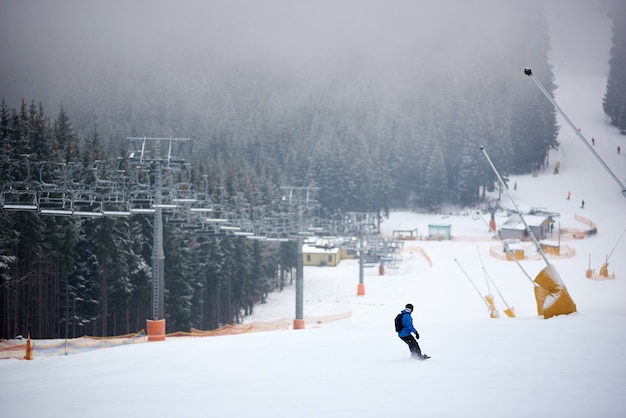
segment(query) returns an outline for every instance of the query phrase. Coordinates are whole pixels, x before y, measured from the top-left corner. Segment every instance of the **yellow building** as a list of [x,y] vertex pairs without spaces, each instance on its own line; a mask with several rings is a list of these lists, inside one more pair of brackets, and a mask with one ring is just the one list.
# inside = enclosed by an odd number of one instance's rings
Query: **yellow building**
[[336,266],[340,261],[340,251],[338,247],[326,245],[318,246],[319,245],[304,244],[302,249],[303,265],[306,266]]

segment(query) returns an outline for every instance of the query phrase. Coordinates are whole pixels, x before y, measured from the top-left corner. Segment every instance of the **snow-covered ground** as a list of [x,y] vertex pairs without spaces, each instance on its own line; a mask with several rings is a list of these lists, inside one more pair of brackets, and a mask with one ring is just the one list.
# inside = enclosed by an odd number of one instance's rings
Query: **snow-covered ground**
[[[405,246],[401,265],[380,275],[377,268],[365,269],[365,296],[357,296],[358,261],[342,261],[338,267],[306,267],[304,274],[304,317],[319,317],[350,312],[351,318],[327,323],[309,323],[305,329],[204,338],[170,338],[165,342],[133,345],[68,356],[37,358],[32,361],[0,360],[0,414],[4,417],[176,417],[400,417],[410,415],[429,417],[626,417],[626,238],[619,240],[626,228],[626,197],[570,129],[562,122],[561,149],[550,157],[551,165],[537,176],[516,176],[517,189],[510,191],[520,208],[543,207],[562,214],[557,220],[563,228],[587,229],[586,225],[574,219],[575,214],[595,222],[598,234],[589,238],[564,240],[560,243],[575,249],[575,257],[551,259],[577,306],[578,313],[545,319],[537,315],[532,284],[518,265],[491,256],[490,249],[495,245],[483,221],[470,214],[442,216],[395,213],[382,226],[389,236],[394,229],[418,229],[419,235],[426,235],[428,223],[450,223],[454,241],[409,241]],[[556,100],[588,139],[595,138],[597,151],[619,178],[626,182],[626,154],[616,155],[617,144],[626,151],[626,138],[608,125],[600,107],[606,81],[602,74],[579,74],[571,56],[558,59]],[[392,318],[408,302],[415,304],[414,320],[421,336],[421,348],[433,358],[423,362],[410,360],[407,347],[394,335]],[[248,323],[295,317],[295,288],[291,287],[270,296],[267,304],[256,307]],[[501,318],[491,320],[487,307],[459,266],[465,271],[482,294],[494,293]],[[610,253],[609,271],[616,279],[598,281],[585,278],[587,268],[598,270]],[[533,279],[545,265],[542,259],[520,263]],[[574,24],[560,28],[584,37],[584,26]],[[515,319],[502,314],[507,305],[515,309]],[[559,175],[551,174],[555,161],[562,162]],[[488,290],[485,270],[494,282]],[[499,214],[496,218],[499,226],[504,218]],[[537,87],[529,80],[529,90]]]

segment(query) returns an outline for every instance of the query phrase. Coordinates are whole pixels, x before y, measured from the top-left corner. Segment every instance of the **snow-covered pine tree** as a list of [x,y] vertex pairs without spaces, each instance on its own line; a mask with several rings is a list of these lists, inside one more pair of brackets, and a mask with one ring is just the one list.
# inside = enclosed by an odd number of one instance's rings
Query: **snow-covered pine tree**
[[620,1],[613,1],[610,16],[613,20],[612,35],[612,45],[610,50],[609,69],[606,91],[603,101],[603,107],[604,111],[611,121],[611,124],[618,128],[622,134],[626,134],[626,90],[624,87],[626,84],[626,2]]

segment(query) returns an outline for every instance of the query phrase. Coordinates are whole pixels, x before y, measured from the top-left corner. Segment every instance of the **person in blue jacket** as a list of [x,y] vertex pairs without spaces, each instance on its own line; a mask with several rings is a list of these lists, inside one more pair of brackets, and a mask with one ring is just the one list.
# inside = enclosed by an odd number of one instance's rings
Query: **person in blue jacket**
[[[402,322],[403,328],[398,333],[399,338],[408,345],[412,358],[423,360],[430,357],[422,353],[417,340],[419,338],[419,334],[414,327],[411,314],[413,310],[413,305],[409,303],[405,307],[405,309],[401,311],[402,315]],[[412,336],[414,332],[415,337]]]

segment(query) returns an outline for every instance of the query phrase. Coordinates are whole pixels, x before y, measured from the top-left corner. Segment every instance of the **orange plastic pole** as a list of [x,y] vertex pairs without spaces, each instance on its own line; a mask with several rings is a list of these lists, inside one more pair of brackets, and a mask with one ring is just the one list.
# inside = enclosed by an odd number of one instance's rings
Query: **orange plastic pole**
[[26,360],[32,360],[32,346],[30,334],[29,332],[26,344],[26,352],[24,358]]

